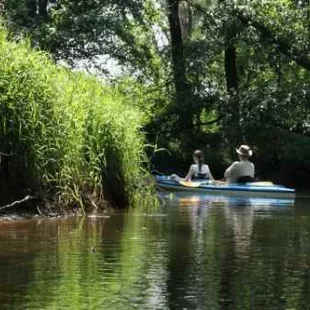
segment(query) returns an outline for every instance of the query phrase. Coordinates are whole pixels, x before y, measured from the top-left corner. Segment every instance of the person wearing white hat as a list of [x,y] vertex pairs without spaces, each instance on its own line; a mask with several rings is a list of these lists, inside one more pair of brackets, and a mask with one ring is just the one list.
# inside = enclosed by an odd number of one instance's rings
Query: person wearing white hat
[[240,146],[236,151],[238,155],[239,161],[237,161],[230,165],[226,170],[224,174],[225,179],[228,184],[237,183],[243,183],[252,182],[254,181],[255,169],[254,164],[248,159],[251,157],[253,153],[249,146],[245,145],[240,145]]

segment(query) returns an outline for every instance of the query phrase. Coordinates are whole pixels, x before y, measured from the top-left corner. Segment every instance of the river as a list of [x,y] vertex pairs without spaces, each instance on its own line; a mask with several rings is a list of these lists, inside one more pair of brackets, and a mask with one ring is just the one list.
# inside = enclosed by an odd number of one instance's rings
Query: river
[[294,201],[262,200],[243,200],[204,196],[191,196],[179,194],[162,194],[162,204],[158,207],[148,206],[96,216],[84,217],[21,219],[12,221],[0,221],[0,309],[144,309],[309,309],[310,299],[310,200],[302,199]]

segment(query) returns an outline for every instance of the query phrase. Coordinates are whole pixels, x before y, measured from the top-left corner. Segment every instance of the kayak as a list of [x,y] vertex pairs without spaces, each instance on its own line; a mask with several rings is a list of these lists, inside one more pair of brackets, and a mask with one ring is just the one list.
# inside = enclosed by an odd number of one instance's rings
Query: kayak
[[156,186],[161,189],[172,191],[182,191],[201,192],[212,195],[223,195],[247,197],[247,196],[256,197],[279,198],[284,199],[291,199],[295,198],[295,190],[291,188],[286,187],[282,185],[277,185],[267,181],[261,182],[255,182],[240,184],[227,184],[223,182],[219,181],[197,181],[187,182],[183,180],[179,180],[171,179],[171,177],[162,175],[160,176],[156,176]]

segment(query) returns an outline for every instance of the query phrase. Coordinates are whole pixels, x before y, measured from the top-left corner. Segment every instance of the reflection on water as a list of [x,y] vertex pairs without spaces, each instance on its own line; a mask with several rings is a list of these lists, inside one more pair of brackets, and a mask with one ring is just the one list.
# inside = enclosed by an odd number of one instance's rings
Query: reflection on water
[[0,299],[1,309],[305,309],[310,303],[310,208],[309,201],[293,201],[230,199],[221,197],[162,194],[166,204],[160,207],[139,208],[107,217],[99,217],[8,221],[0,221]]

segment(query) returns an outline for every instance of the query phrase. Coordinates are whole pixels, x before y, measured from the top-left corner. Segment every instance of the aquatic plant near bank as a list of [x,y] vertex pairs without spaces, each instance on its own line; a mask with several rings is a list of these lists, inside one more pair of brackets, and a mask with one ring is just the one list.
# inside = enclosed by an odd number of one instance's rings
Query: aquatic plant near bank
[[26,41],[17,44],[8,40],[5,30],[0,29],[0,132],[1,170],[0,179],[2,191],[10,189],[14,191],[41,194],[45,199],[48,192],[59,205],[77,205],[83,208],[89,203],[96,206],[104,201],[120,206],[128,206],[141,191],[138,185],[145,174],[142,165],[144,158],[144,138],[140,131],[142,120],[142,113],[126,104],[126,98],[109,88],[103,86],[97,79],[55,65],[45,53],[34,51]]

